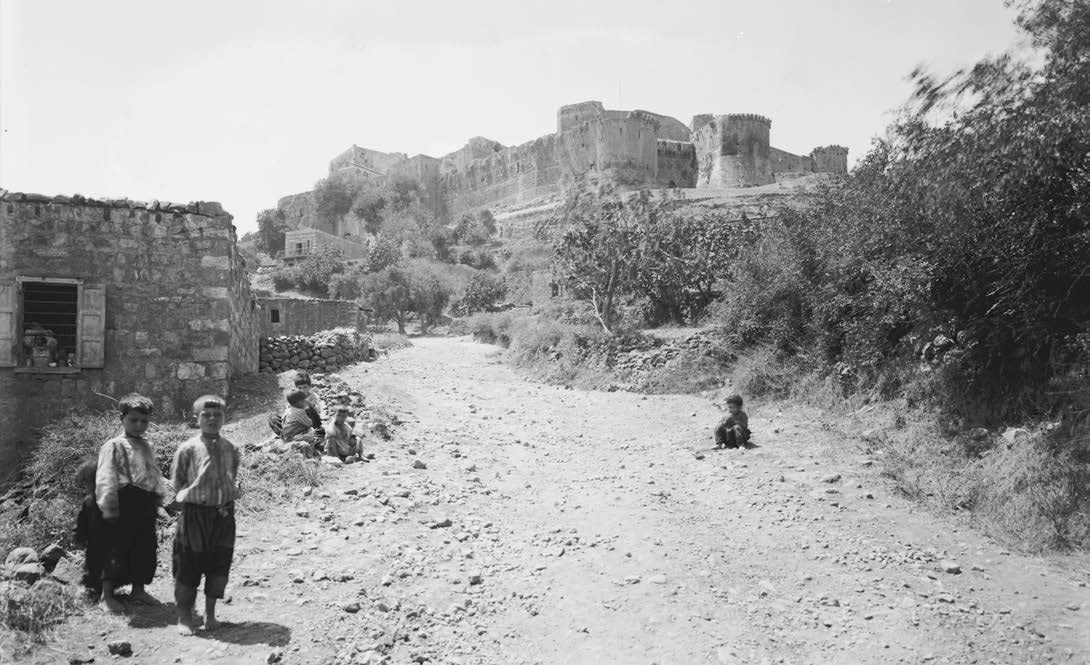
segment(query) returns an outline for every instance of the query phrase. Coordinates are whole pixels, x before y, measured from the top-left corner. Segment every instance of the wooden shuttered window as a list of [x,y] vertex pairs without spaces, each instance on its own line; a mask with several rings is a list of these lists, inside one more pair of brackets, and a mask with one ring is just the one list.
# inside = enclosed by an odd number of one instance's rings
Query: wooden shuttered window
[[18,300],[19,296],[18,283],[0,283],[0,367],[14,367],[17,363],[17,346],[21,341],[21,336],[18,332]]
[[105,285],[99,284],[83,284],[80,290],[79,310],[77,366],[85,368],[103,368],[105,359]]

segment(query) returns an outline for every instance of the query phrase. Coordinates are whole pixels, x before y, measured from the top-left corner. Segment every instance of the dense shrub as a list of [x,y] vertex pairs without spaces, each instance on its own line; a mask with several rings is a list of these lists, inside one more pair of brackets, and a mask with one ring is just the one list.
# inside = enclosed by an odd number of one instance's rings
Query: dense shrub
[[861,162],[842,186],[825,192],[810,209],[767,223],[734,267],[721,319],[743,343],[768,343],[789,352],[808,347],[830,367],[845,363],[861,387],[920,358],[938,367],[929,373],[928,393],[936,406],[985,425],[1057,411],[1071,395],[1057,396],[1051,387],[1088,363],[1084,332],[1090,313],[1090,190],[1083,186],[1090,172],[1090,67],[1078,47],[1090,33],[1090,5],[1045,0],[1028,7],[1019,21],[1039,50],[1039,62],[1031,66],[1008,56],[989,59],[939,82],[924,73],[915,74],[916,92],[899,121]]
[[485,272],[474,273],[465,289],[464,295],[454,308],[456,314],[461,315],[473,314],[482,311],[488,311],[505,297],[507,290],[505,282],[500,278]]

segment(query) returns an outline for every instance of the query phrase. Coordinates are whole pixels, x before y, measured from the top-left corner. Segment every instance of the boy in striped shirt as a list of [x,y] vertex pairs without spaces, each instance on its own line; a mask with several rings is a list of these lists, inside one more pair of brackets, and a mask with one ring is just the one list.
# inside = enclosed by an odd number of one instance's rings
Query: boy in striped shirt
[[179,446],[174,457],[172,476],[177,502],[182,507],[177,521],[173,551],[173,568],[179,632],[189,636],[199,624],[193,612],[198,586],[204,576],[205,610],[204,626],[208,631],[220,626],[215,615],[216,601],[223,597],[232,561],[236,532],[234,502],[241,493],[237,475],[240,462],[240,453],[236,446],[219,434],[225,420],[226,401],[216,395],[206,395],[197,399],[193,407],[201,433]]

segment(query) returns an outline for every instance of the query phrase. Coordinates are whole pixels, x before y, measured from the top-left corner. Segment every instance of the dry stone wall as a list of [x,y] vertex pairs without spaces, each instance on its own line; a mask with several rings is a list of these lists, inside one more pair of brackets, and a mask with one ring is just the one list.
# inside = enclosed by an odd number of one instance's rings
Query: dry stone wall
[[337,328],[306,336],[301,335],[269,337],[262,339],[260,345],[260,372],[277,373],[289,370],[306,370],[310,372],[325,372],[354,362],[369,359],[371,346],[370,337],[354,328]]

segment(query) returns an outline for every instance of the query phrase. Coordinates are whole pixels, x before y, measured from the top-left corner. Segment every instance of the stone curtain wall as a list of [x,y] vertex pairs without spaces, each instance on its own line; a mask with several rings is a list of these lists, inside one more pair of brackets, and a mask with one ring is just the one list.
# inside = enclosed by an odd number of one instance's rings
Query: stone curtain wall
[[30,441],[29,431],[73,406],[109,407],[112,403],[95,392],[116,397],[135,390],[155,399],[159,415],[185,414],[191,401],[204,392],[228,393],[231,374],[256,371],[257,338],[254,334],[249,291],[230,216],[216,203],[181,204],[58,197],[0,192],[0,286],[16,284],[18,277],[82,279],[85,285],[103,285],[105,293],[104,361],[101,368],[57,369],[46,373],[28,368],[0,367],[0,464],[9,464]]
[[338,328],[307,336],[283,336],[262,338],[260,350],[260,372],[277,373],[285,371],[302,369],[311,372],[326,372],[351,363],[368,359],[371,346],[369,336],[361,333],[354,328]]
[[557,160],[556,135],[550,135],[517,146],[495,151],[482,158],[471,161],[462,169],[448,171],[441,179],[441,188],[446,197],[448,210],[454,218],[469,210],[485,207],[527,202],[560,192],[560,166]]
[[[355,301],[277,298],[258,298],[258,337],[308,335],[339,327],[361,327],[359,305]],[[272,311],[277,311],[278,322],[272,322]]]
[[[432,211],[451,222],[467,212],[525,204],[561,194],[566,186],[591,172],[627,187],[667,187],[672,181],[678,187],[738,188],[756,186],[812,172],[847,173],[847,151],[835,145],[817,149],[809,156],[799,156],[769,147],[770,120],[753,114],[694,115],[690,127],[672,117],[647,111],[608,110],[596,100],[559,107],[555,132],[512,148],[489,139],[474,136],[464,147],[437,160],[420,154],[411,160],[402,153],[382,153],[354,145],[331,161],[330,172],[351,168],[351,163],[366,164],[370,175],[382,174],[411,178],[420,183],[425,203]],[[294,228],[318,225],[311,192],[282,198],[278,206]],[[690,144],[695,155],[695,165],[690,160],[687,148],[674,148],[673,143]]]
[[656,185],[663,188],[692,188],[696,186],[697,172],[696,152],[692,143],[666,140],[659,139],[657,143],[657,162]]

